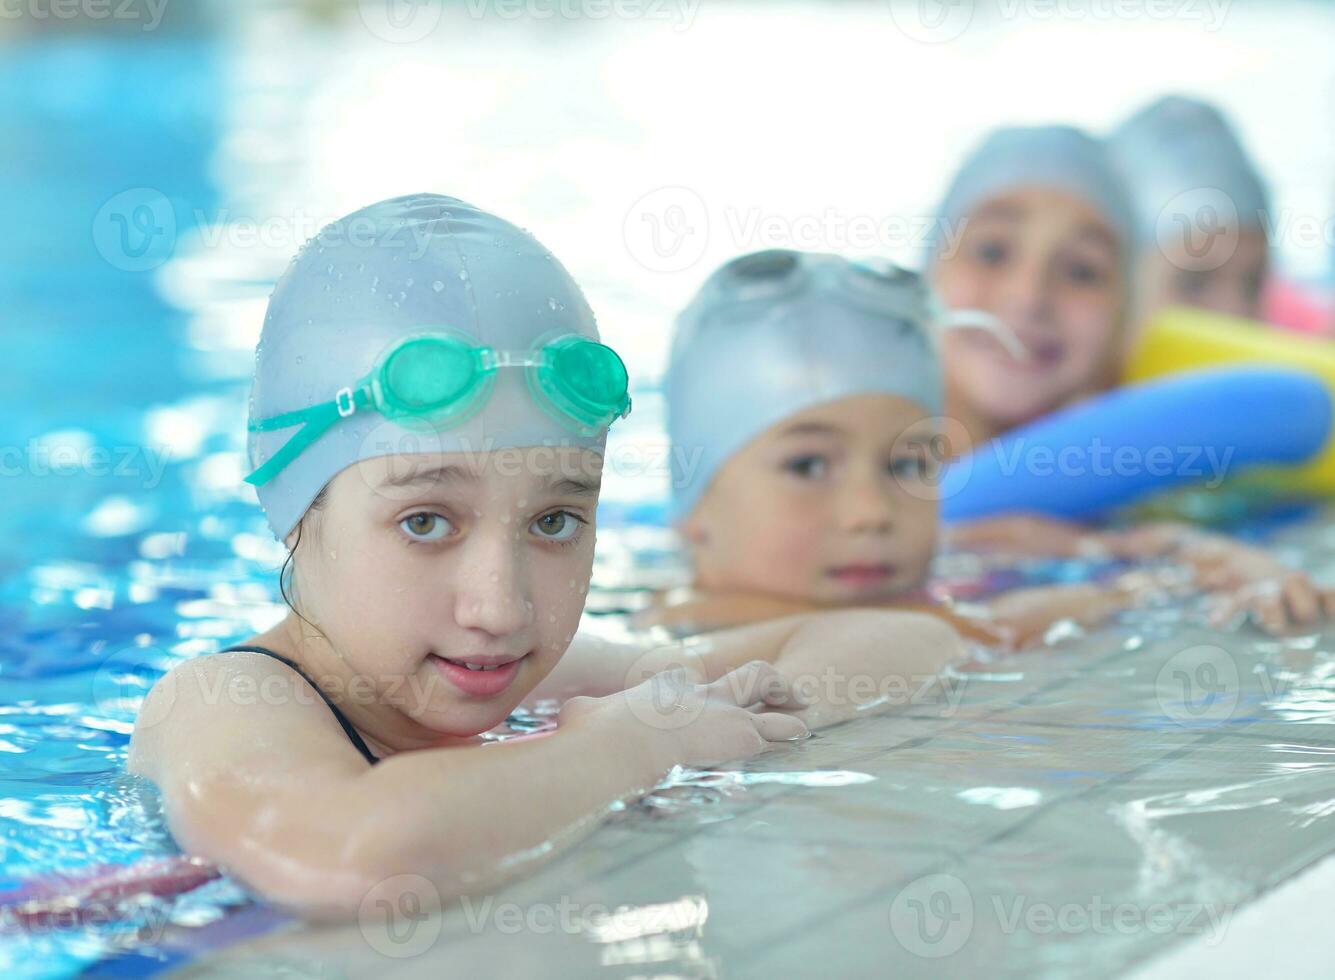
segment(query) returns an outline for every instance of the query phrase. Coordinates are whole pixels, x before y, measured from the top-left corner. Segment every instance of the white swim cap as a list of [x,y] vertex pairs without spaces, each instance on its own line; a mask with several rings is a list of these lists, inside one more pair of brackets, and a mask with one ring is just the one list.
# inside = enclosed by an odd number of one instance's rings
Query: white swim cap
[[665,386],[672,459],[672,519],[677,522],[689,513],[726,460],[769,427],[812,406],[860,394],[883,393],[909,398],[934,415],[941,411],[943,385],[940,361],[933,331],[941,313],[920,276],[888,263],[852,262],[834,255],[771,249],[734,259],[712,274],[677,319]]
[[1138,214],[1138,232],[1142,245],[1156,242],[1161,228],[1174,229],[1198,227],[1203,221],[1230,224],[1241,230],[1265,230],[1269,201],[1265,185],[1228,121],[1212,104],[1180,96],[1167,96],[1138,111],[1113,132],[1108,141],[1112,157],[1131,190]]
[[298,421],[265,431],[254,431],[258,422],[320,406],[339,406],[331,425],[256,489],[273,534],[283,541],[324,485],[346,467],[361,460],[400,453],[482,452],[511,447],[570,445],[603,452],[607,430],[575,432],[537,402],[521,371],[497,370],[484,403],[466,419],[449,428],[424,427],[411,418],[394,421],[358,401],[354,411],[351,391],[392,345],[414,335],[447,331],[499,351],[528,351],[546,337],[576,335],[596,341],[599,335],[592,313],[576,283],[556,259],[527,232],[459,200],[434,194],[418,194],[382,201],[333,222],[305,245],[273,289],[259,344],[250,399],[249,460],[258,469],[292,440]]

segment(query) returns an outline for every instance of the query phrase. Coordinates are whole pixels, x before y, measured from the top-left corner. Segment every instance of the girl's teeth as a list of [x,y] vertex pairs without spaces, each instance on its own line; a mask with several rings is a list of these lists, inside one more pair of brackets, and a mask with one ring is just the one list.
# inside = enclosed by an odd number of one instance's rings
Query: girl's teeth
[[479,671],[494,670],[499,665],[486,666],[467,663],[462,664],[468,669],[474,671]]

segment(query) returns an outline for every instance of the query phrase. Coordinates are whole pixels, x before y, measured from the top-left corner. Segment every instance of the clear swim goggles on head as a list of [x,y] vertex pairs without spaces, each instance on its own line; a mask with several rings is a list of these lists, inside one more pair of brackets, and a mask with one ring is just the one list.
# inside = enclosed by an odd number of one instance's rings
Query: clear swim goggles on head
[[366,377],[340,389],[332,401],[250,422],[249,431],[271,431],[298,425],[303,426],[270,459],[244,479],[254,486],[263,486],[340,419],[369,408],[398,423],[442,429],[463,423],[486,402],[499,367],[523,367],[531,397],[560,424],[581,436],[593,436],[631,412],[627,371],[620,357],[610,347],[574,333],[540,341],[529,352],[498,351],[454,330],[434,330],[403,337],[385,348]]
[[[990,334],[1017,360],[1027,360],[1030,354],[1013,332],[992,314],[979,310],[945,310],[934,297],[921,276],[886,259],[848,259],[843,263],[840,280],[850,300],[865,299],[877,310],[881,310],[879,303],[909,287],[919,291],[932,326],[944,329],[976,329]],[[741,256],[725,264],[719,272],[730,280],[728,288],[744,299],[775,299],[802,290],[810,273],[803,263],[803,253],[784,249],[772,249]]]

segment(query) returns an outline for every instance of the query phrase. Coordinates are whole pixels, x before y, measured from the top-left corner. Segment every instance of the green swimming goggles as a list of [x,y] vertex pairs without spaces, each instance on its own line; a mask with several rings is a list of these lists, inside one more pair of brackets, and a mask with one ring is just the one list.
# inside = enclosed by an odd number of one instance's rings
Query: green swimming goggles
[[264,485],[342,418],[373,408],[386,418],[408,426],[444,429],[464,422],[481,408],[489,394],[499,367],[524,367],[529,390],[537,403],[563,426],[581,436],[591,437],[631,412],[627,371],[620,357],[609,347],[574,333],[539,342],[528,352],[498,351],[458,332],[438,330],[403,337],[386,348],[368,374],[353,385],[339,389],[334,400],[249,423],[249,430],[259,432],[302,426],[280,450],[244,480],[255,486]]

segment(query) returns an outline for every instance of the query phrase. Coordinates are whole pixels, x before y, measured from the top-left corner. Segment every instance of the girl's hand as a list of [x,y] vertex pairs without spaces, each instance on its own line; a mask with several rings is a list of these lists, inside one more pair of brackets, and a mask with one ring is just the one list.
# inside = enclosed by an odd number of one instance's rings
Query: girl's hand
[[1250,615],[1263,630],[1276,635],[1295,627],[1310,626],[1335,617],[1335,590],[1315,584],[1306,573],[1283,564],[1267,551],[1228,537],[1180,524],[1160,523],[1104,536],[1112,551],[1125,557],[1163,557],[1180,562],[1193,570],[1195,585],[1216,595],[1209,623],[1221,628],[1240,615]]
[[615,712],[622,730],[640,735],[660,770],[665,771],[676,765],[706,766],[749,757],[769,747],[771,743],[803,738],[810,734],[804,722],[790,714],[763,710],[767,708],[801,709],[807,703],[780,672],[764,661],[753,661],[705,685],[684,669],[668,670],[622,692],[599,698],[577,697],[565,702],[558,719],[562,725],[600,712]]
[[1212,590],[1218,593],[1209,616],[1210,625],[1223,628],[1240,615],[1249,615],[1265,631],[1276,636],[1297,627],[1311,627],[1335,617],[1335,589],[1316,585],[1304,572],[1286,567],[1263,552],[1264,562],[1253,556],[1238,556],[1213,570]]
[[945,528],[943,536],[945,544],[952,549],[971,551],[996,551],[1013,554],[1052,557],[1098,556],[1102,554],[1101,536],[1078,524],[1039,515],[1016,514],[974,520],[951,525]]

